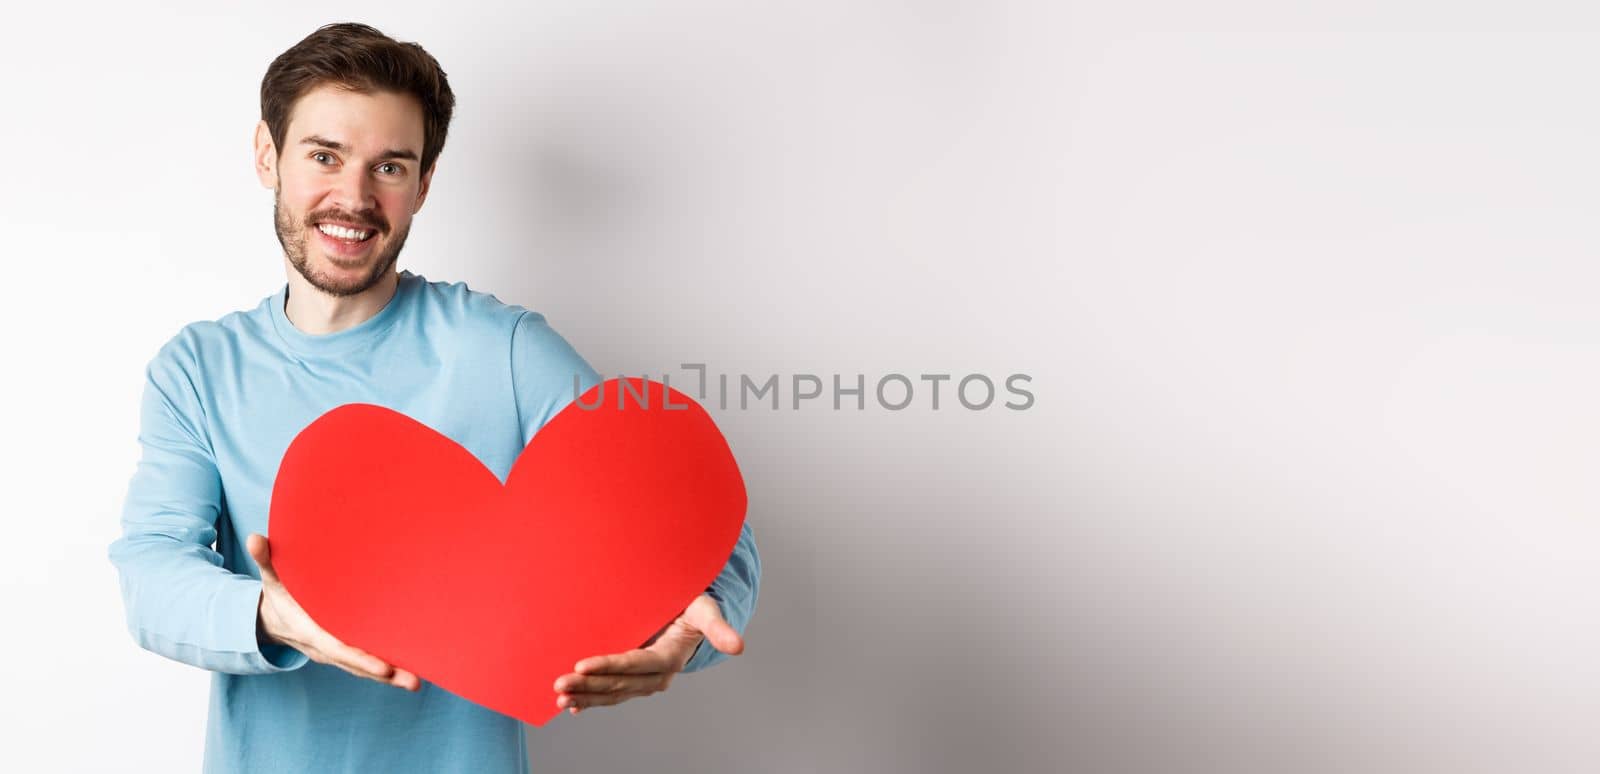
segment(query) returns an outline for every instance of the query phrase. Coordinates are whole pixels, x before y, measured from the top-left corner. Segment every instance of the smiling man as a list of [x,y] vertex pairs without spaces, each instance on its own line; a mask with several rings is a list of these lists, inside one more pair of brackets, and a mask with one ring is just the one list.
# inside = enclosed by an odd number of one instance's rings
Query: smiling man
[[[274,192],[274,221],[289,281],[256,307],[183,327],[149,362],[141,407],[140,456],[122,513],[123,534],[108,549],[120,579],[129,631],[141,647],[213,672],[203,770],[210,772],[527,772],[523,724],[449,693],[334,637],[310,619],[273,572],[267,526],[272,484],[280,459],[297,432],[329,409],[352,401],[385,405],[435,428],[468,449],[503,480],[533,433],[600,377],[538,313],[503,303],[491,295],[396,269],[396,262],[427,195],[454,107],[454,96],[436,60],[416,44],[397,42],[365,24],[335,24],[321,28],[276,58],[263,78],[254,159],[259,181]],[[573,713],[662,691],[678,672],[695,672],[740,652],[759,589],[760,559],[747,523],[725,567],[710,587],[639,649],[585,658],[548,688],[552,703]],[[396,521],[430,514],[395,513]]]

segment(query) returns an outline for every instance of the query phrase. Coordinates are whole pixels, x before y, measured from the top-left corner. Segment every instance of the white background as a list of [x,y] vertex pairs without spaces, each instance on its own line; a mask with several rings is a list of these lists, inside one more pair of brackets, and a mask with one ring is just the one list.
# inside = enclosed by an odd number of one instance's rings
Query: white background
[[745,654],[653,697],[558,720],[530,734],[535,772],[809,772],[1591,772],[1600,758],[1600,459],[1595,285],[1600,49],[1587,3],[1338,2],[565,2],[192,4],[158,10],[35,3],[0,20],[5,455],[0,720],[8,770],[168,772],[199,768],[207,675],[137,648],[125,630],[115,571],[106,559],[136,455],[142,366],[182,324],[253,306],[285,281],[270,209],[249,162],[259,80],[270,60],[323,22],[358,19],[430,49],[446,68],[460,103],[429,199],[399,265],[539,310],[603,373],[655,374],[689,361],[729,374],[1032,374],[1033,409],[883,408],[716,411],[745,472],[766,575]]

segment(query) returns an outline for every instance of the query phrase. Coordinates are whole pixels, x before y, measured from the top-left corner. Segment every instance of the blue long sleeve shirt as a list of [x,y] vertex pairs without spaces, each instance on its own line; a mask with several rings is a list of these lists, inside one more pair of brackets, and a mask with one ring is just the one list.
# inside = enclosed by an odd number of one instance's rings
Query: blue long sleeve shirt
[[[529,771],[523,724],[424,681],[415,694],[315,662],[289,646],[258,643],[256,626],[261,587],[259,570],[243,546],[251,532],[267,535],[270,496],[278,464],[296,433],[328,410],[349,402],[375,403],[402,412],[460,443],[504,481],[518,455],[537,430],[573,399],[575,375],[583,391],[601,379],[541,315],[457,283],[436,282],[402,270],[395,294],[379,313],[355,326],[329,335],[309,335],[292,326],[285,314],[288,284],[253,308],[184,327],[148,363],[141,407],[141,457],[132,476],[121,517],[122,535],[109,546],[109,558],[118,571],[129,633],[142,648],[212,672],[203,771],[221,773],[337,772],[522,773]],[[761,562],[747,521],[726,566],[708,589],[733,628],[743,633],[757,602]],[[698,671],[728,658],[703,641],[684,670]]]

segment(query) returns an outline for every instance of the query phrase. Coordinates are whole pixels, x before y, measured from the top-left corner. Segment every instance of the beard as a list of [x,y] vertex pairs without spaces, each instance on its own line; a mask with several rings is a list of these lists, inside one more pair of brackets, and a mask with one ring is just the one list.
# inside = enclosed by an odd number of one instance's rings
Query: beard
[[[352,280],[335,277],[312,267],[309,261],[309,232],[322,214],[317,214],[298,221],[281,206],[281,189],[275,191],[274,206],[275,231],[286,256],[292,265],[310,285],[332,296],[345,297],[357,295],[377,285],[395,264],[408,235],[409,223],[384,244],[380,245],[372,257],[372,263],[366,274]],[[371,239],[380,239],[388,230],[386,224],[371,216],[354,220],[370,227],[381,225]]]

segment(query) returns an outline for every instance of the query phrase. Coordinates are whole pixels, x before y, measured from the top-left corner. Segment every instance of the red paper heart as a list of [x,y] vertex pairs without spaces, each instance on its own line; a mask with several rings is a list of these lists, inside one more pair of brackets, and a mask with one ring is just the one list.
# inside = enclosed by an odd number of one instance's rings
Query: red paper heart
[[317,623],[338,638],[478,704],[539,726],[559,712],[553,682],[585,657],[626,651],[641,646],[707,588],[728,561],[745,517],[746,495],[737,462],[711,418],[699,404],[661,383],[632,378],[629,392],[614,378],[592,388],[541,428],[517,459],[504,483],[460,444],[391,408],[353,402],[330,410],[299,432],[285,453],[274,484],[269,521],[272,563],[287,590]]

